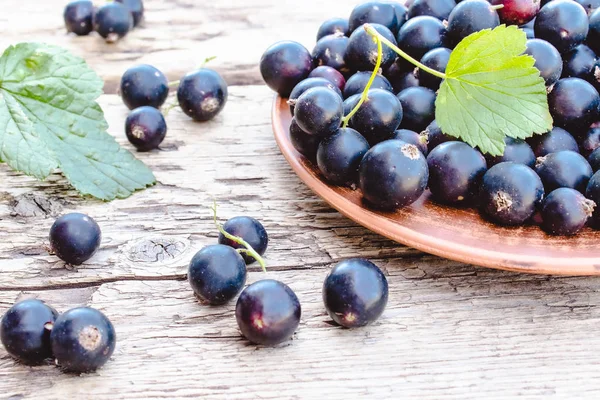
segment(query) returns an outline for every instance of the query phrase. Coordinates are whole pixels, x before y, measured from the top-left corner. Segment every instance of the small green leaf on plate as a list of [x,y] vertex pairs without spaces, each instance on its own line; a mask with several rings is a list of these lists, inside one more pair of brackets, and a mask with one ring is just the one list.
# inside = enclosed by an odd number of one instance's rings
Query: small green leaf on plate
[[504,140],[506,136],[522,139],[547,132],[552,128],[552,118],[549,112],[545,84],[534,64],[534,60],[530,55],[522,55],[526,48],[526,34],[515,26],[506,26],[502,25],[492,30],[484,30],[473,34],[464,39],[452,52],[446,71],[446,78],[441,85],[436,102],[436,120],[444,133],[461,139],[485,153],[502,156],[505,145]]

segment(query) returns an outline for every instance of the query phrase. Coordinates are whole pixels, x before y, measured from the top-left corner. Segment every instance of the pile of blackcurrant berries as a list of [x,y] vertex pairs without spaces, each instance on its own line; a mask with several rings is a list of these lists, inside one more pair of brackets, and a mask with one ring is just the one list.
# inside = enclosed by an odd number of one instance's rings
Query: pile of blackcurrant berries
[[[375,209],[390,211],[413,204],[428,188],[434,201],[458,207],[479,206],[485,218],[502,225],[520,225],[537,221],[550,234],[573,235],[589,223],[600,227],[600,210],[594,208],[600,203],[600,172],[600,145],[600,52],[600,2],[561,0],[541,2],[537,0],[463,0],[413,0],[404,5],[393,1],[369,1],[356,6],[348,19],[336,18],[325,21],[318,30],[317,42],[311,54],[302,44],[291,41],[278,42],[266,50],[260,62],[260,70],[267,85],[288,101],[293,118],[289,130],[290,140],[297,151],[316,164],[323,177],[332,184],[360,188],[366,205]],[[442,80],[414,66],[384,45],[381,53],[364,24],[368,24],[383,37],[430,69],[444,72],[454,47],[470,34],[504,24],[520,26],[528,38],[525,53],[531,55],[547,86],[549,108],[554,121],[554,128],[545,134],[522,140],[507,138],[504,154],[498,157],[484,155],[449,132],[442,132],[435,120],[435,100]],[[381,69],[370,83],[379,56]]]
[[8,353],[17,360],[27,365],[38,365],[49,359],[54,358],[57,365],[67,372],[79,373],[92,372],[105,364],[113,353],[116,343],[116,336],[114,328],[109,319],[101,312],[95,309],[87,307],[74,308],[62,314],[42,301],[35,299],[29,299],[18,302],[5,313],[0,322],[0,340]]
[[[165,102],[168,96],[170,84],[164,74],[152,65],[141,64],[127,70],[122,77],[119,91],[125,105],[132,111],[127,118],[125,124],[125,130],[128,140],[140,151],[149,151],[158,148],[166,136],[167,126],[164,116],[159,109]],[[216,71],[204,67],[186,75],[179,81],[174,83],[178,85],[177,95],[178,103],[183,112],[196,121],[209,121],[221,112],[227,102],[228,90],[226,82]]]
[[92,1],[88,0],[77,0],[71,2],[66,6],[63,14],[65,25],[68,31],[80,36],[87,36],[94,30],[109,43],[113,43],[124,37],[135,27],[139,25],[143,18],[144,12],[143,0],[116,0],[106,3],[99,7],[95,7]]
[[[230,219],[222,226],[216,223],[220,232],[218,240],[219,244],[206,246],[195,255],[189,265],[188,280],[197,297],[203,302],[212,305],[222,305],[233,299],[239,294],[235,310],[235,314],[238,326],[243,335],[252,343],[270,346],[279,344],[291,338],[300,323],[301,307],[298,297],[289,287],[280,281],[269,279],[260,280],[243,289],[246,282],[247,272],[246,265],[258,261],[265,270],[265,263],[262,257],[268,247],[268,235],[263,225],[254,218],[243,216]],[[388,297],[388,287],[386,278],[379,268],[366,259],[349,259],[336,265],[327,277],[323,287],[323,300],[327,311],[333,320],[340,325],[348,328],[366,325],[376,320],[384,311]]]

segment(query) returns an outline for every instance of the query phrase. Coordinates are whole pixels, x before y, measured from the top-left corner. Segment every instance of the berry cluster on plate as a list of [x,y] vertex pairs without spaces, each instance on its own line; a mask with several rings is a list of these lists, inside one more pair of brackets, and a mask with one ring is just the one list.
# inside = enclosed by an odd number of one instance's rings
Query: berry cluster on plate
[[[541,4],[536,0],[466,0],[457,3],[453,0],[414,0],[403,4],[391,1],[371,1],[356,6],[348,19],[336,18],[325,21],[318,30],[317,42],[311,54],[302,44],[291,41],[278,42],[265,51],[260,63],[260,70],[267,85],[288,101],[293,117],[290,128],[290,140],[296,150],[317,165],[322,175],[329,183],[360,189],[366,206],[389,212],[410,205],[428,189],[434,202],[457,207],[478,207],[485,218],[501,225],[513,226],[538,222],[549,234],[574,235],[586,226],[600,223],[600,212],[595,208],[600,198],[600,156],[600,63],[596,53],[600,51],[600,2],[555,0]],[[502,24],[518,26],[527,37],[526,54],[532,56],[548,90],[548,106],[555,125],[549,132],[523,140],[506,137],[504,153],[498,157],[485,154],[461,140],[458,134],[442,130],[436,122],[436,99],[443,79],[419,68],[373,38],[370,29],[424,66],[443,73],[455,47],[470,35],[483,30],[496,28]]]

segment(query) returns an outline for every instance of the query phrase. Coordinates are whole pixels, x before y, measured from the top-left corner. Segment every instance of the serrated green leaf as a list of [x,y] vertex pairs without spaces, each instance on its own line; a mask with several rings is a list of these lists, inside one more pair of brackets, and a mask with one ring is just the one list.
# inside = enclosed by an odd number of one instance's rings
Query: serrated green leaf
[[84,60],[61,48],[35,43],[23,43],[8,48],[0,58],[0,159],[15,169],[40,179],[46,178],[55,168],[59,167],[67,179],[79,192],[104,200],[127,197],[135,191],[156,183],[153,174],[145,165],[117,143],[106,131],[108,127],[102,110],[96,101],[102,92],[103,82]]
[[473,34],[464,39],[452,52],[446,70],[446,78],[441,85],[436,102],[436,120],[444,133],[460,138],[472,146],[492,155],[503,155],[506,136],[522,139],[549,131],[552,127],[552,118],[549,112],[545,84],[534,64],[534,58],[523,54],[526,48],[526,34],[515,26],[506,26],[502,25],[492,30],[484,30]]

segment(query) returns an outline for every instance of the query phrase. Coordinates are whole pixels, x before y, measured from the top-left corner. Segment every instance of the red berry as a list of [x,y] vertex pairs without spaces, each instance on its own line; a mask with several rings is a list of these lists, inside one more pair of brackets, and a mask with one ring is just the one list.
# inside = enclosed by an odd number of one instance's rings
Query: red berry
[[523,25],[532,20],[540,10],[540,0],[493,0],[490,2],[494,5],[503,5],[503,8],[497,9],[501,22],[506,24]]

